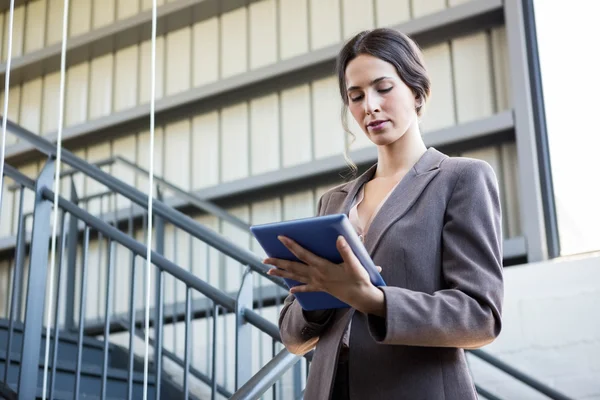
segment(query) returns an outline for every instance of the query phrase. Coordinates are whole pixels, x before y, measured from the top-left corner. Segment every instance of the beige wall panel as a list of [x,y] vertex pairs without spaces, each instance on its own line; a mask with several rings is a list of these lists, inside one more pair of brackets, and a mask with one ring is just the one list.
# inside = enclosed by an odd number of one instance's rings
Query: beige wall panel
[[282,134],[282,163],[284,167],[295,165],[310,161],[312,157],[312,148],[311,127],[310,120],[311,116],[310,103],[310,89],[308,85],[304,85],[289,89],[281,92]]
[[[112,156],[120,156],[131,162],[136,163],[136,152],[137,144],[136,135],[128,135],[114,140],[112,147]],[[112,165],[112,175],[118,179],[131,186],[135,186],[136,178],[136,174],[133,169],[120,162],[117,162]],[[116,208],[121,209],[131,204],[131,201],[122,196],[117,196],[116,204]]]
[[[121,314],[127,313],[129,306],[130,291],[131,271],[131,252],[126,248],[120,245],[115,246],[114,272],[112,282],[113,287],[114,313]],[[127,233],[126,227],[124,232]]]
[[115,77],[114,98],[113,102],[114,106],[114,111],[120,111],[131,108],[137,105],[138,65],[138,46],[134,45],[118,51],[115,58]]
[[371,146],[373,146],[373,144],[367,136],[360,125],[356,121],[348,109],[347,115],[348,127],[355,136],[355,140],[351,143],[352,138],[350,137],[347,138],[348,142],[350,145],[350,151],[352,151]]
[[87,264],[86,295],[83,301],[85,302],[85,319],[96,319],[100,317],[100,305],[102,301],[100,297],[105,291],[100,289],[102,286],[99,278],[101,275],[103,267],[102,259],[106,252],[102,252],[98,241],[96,240],[97,236],[90,234],[90,242],[88,250]]
[[[196,239],[193,244],[192,248],[193,252],[192,254],[194,262],[192,266],[192,271],[196,276],[214,286],[218,286],[219,280],[219,263],[219,252],[215,249]],[[203,216],[196,217],[195,220],[207,227],[217,231],[218,227],[218,220],[215,216],[209,215],[201,215]]]
[[[151,59],[152,52],[151,41],[149,40],[141,43],[140,48],[140,71],[139,88],[140,104],[150,103],[151,94]],[[155,94],[155,99],[159,99],[164,96],[165,44],[165,38],[161,36],[156,38],[156,65]]]
[[221,117],[221,126],[222,130],[221,147],[221,165],[222,181],[230,181],[242,178],[248,176],[248,108],[246,103],[242,103],[222,109]]
[[193,118],[192,125],[192,175],[192,186],[193,190],[218,184],[219,180],[219,113],[217,111],[197,116]]
[[277,170],[279,167],[279,154],[280,150],[279,129],[279,98],[277,94],[273,94],[252,100],[250,104],[251,115],[250,119],[251,123],[251,174],[255,175],[269,171]]
[[113,69],[114,57],[112,53],[91,60],[90,85],[90,97],[89,118],[93,119],[105,116],[110,114],[112,110]]
[[70,13],[69,36],[72,37],[81,35],[91,30],[92,16],[92,0],[75,0],[69,3],[71,8]]
[[[253,203],[251,206],[251,224],[261,224],[281,221],[282,207],[282,203],[279,197],[273,198]],[[251,237],[251,251],[262,259],[266,257],[266,254],[255,238]],[[253,275],[254,283],[253,281],[255,287],[273,285],[273,283],[257,274]]]
[[86,62],[70,67],[67,72],[67,77],[65,111],[65,126],[70,126],[87,121],[88,101],[89,93],[88,92],[90,63]]
[[343,0],[343,18],[342,23],[344,35],[344,38],[349,38],[361,31],[368,29],[372,29],[374,26],[374,17],[373,0]]
[[15,182],[6,177],[5,176],[2,192],[2,201],[0,213],[0,238],[16,234],[16,231],[13,231],[13,220],[17,218],[20,194],[18,190],[14,191],[9,190],[8,187],[12,185]]
[[448,5],[451,7],[466,3],[473,0],[448,0]]
[[25,47],[24,52],[26,53],[41,49],[44,47],[46,19],[47,0],[36,0],[28,3],[26,13],[25,36]]
[[[170,260],[183,269],[189,269],[190,262],[189,257],[189,236],[183,231],[169,224],[165,228],[165,257]],[[171,304],[174,302],[185,302],[185,289],[181,282],[170,275],[166,273],[165,278],[165,304]]]
[[[152,9],[153,4],[153,0],[142,0],[142,9],[144,10],[148,10]],[[160,6],[165,4],[165,0],[156,0],[157,6]]]
[[36,79],[25,82],[22,87],[22,97],[20,109],[20,115],[19,120],[21,125],[25,128],[35,133],[39,133],[41,124],[42,96],[42,89],[43,83],[42,78],[36,78]]
[[308,190],[292,194],[286,195],[283,199],[283,219],[286,220],[296,219],[310,217],[315,215],[315,204],[314,195],[312,190]]
[[521,236],[523,233],[521,226],[519,192],[518,164],[516,144],[514,142],[501,145],[502,162],[504,181],[504,206],[503,215],[507,222],[507,231],[504,236],[511,237]]
[[452,40],[452,45],[455,86],[456,93],[458,122],[462,123],[493,115],[492,86],[491,69],[489,56],[488,35],[483,32]]
[[[20,123],[19,119],[20,115],[21,93],[21,86],[16,85],[9,88],[8,113],[8,119],[16,123]],[[17,136],[7,133],[6,138],[6,145],[8,146],[13,144],[18,141]],[[0,92],[0,103],[2,106],[1,110],[4,110],[5,93],[3,89]],[[4,88],[4,85],[1,86]]]
[[247,66],[248,51],[247,44],[247,9],[242,7],[222,15],[220,28],[221,40],[221,77],[227,77],[232,76],[247,71]]
[[442,10],[446,8],[446,0],[412,0],[412,6],[413,18],[417,18],[426,15],[434,13]]
[[115,20],[116,10],[116,1],[122,1],[120,0],[93,0],[93,11],[92,15],[93,21],[93,27],[94,29],[102,27],[108,25],[112,24]]
[[48,13],[46,21],[47,21],[46,34],[46,46],[53,44],[59,43],[62,41],[63,23],[63,18],[64,2],[59,0],[49,0],[47,4],[47,13]]
[[396,25],[410,20],[410,0],[375,0],[376,16],[376,26],[380,27]]
[[216,16],[207,20],[196,23],[193,27],[193,46],[192,50],[193,56],[193,84],[195,87],[215,81],[219,79],[219,20]]
[[277,62],[277,43],[276,20],[276,5],[275,0],[263,0],[251,4],[249,8],[250,16],[250,68],[257,68]]
[[4,12],[0,13],[0,58],[3,62],[5,61],[3,56],[4,52],[5,43],[4,32],[5,34],[4,26],[4,22],[6,18],[6,14],[7,13]]
[[166,125],[165,130],[165,161],[164,178],[168,181],[185,190],[190,190],[190,173],[191,167],[190,163],[191,143],[191,126],[189,118],[180,121]]
[[[222,272],[224,285],[223,288],[226,292],[238,291],[239,289],[244,268],[239,262],[229,257],[225,257],[224,264],[224,268]],[[250,249],[250,234],[236,227],[229,223],[222,221],[221,224],[221,231],[223,235],[237,245],[245,249]],[[249,221],[250,211],[248,206],[241,206],[239,207],[227,209],[228,212],[244,221]]]
[[58,117],[59,105],[57,100],[60,96],[60,72],[59,71],[45,75],[43,79],[43,92],[42,125],[42,133],[44,134],[57,131],[58,127]]
[[506,28],[504,27],[495,28],[491,30],[491,42],[492,46],[494,77],[497,111],[509,110],[512,106],[511,84],[508,51],[507,45]]
[[[13,59],[22,55],[24,47],[25,21],[25,5],[23,5],[14,8],[13,26],[12,43],[12,57]],[[7,11],[5,19],[4,43],[2,55],[3,60],[7,60],[8,56],[8,42],[9,38],[8,31],[10,26],[9,23],[9,14]]]
[[[93,163],[98,161],[105,160],[111,157],[111,142],[104,142],[88,147],[86,156],[88,162]],[[85,188],[84,192],[87,196],[107,190],[105,186],[91,178],[85,177]],[[100,209],[100,199],[96,199],[89,202],[87,209],[89,212],[95,215],[99,213]],[[112,204],[107,204],[109,200],[105,199],[103,204],[106,204],[105,210],[112,210],[113,208]],[[106,172],[110,173],[110,166],[101,167]]]
[[315,158],[320,158],[343,153],[344,149],[344,135],[340,119],[340,112],[342,104],[340,97],[338,86],[337,77],[333,76],[327,78],[314,81],[312,85],[312,103],[314,138],[314,150]]
[[421,126],[423,132],[431,131],[450,126],[455,124],[455,110],[450,47],[448,43],[443,43],[438,45],[426,48],[423,52],[425,61],[431,82],[431,96],[424,108]]
[[117,19],[123,19],[131,17],[136,15],[139,11],[140,0],[117,0]]
[[311,49],[314,50],[338,43],[341,39],[341,19],[340,0],[310,0],[310,25]]
[[[155,129],[154,140],[154,160],[153,171],[155,176],[163,176],[164,142],[164,131],[162,127],[156,125]],[[143,131],[138,136],[137,145],[138,149],[137,154],[137,164],[144,169],[149,170],[150,164],[150,131]],[[147,178],[142,175],[138,174],[136,184],[139,190],[148,193],[148,186],[149,182]],[[157,190],[153,188],[155,195]]]
[[167,95],[175,94],[187,90],[191,89],[191,27],[186,27],[170,33],[166,35],[167,56],[166,61],[167,64],[166,69],[167,73],[166,86]]
[[308,11],[307,0],[280,0],[279,5],[279,16],[280,38],[279,44],[280,48],[280,59],[286,59],[305,53],[309,50],[308,33]]
[[11,264],[8,260],[0,261],[0,293],[2,294],[0,297],[0,318],[8,318],[9,314],[10,305],[11,281],[12,269]]

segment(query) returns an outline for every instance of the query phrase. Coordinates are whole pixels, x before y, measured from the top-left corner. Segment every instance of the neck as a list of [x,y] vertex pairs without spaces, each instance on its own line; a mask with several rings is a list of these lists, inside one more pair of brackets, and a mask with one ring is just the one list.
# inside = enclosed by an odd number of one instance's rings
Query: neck
[[400,174],[404,174],[413,167],[416,163],[427,150],[422,138],[418,123],[411,125],[401,138],[394,142],[384,146],[378,146],[378,163],[375,177],[379,178],[391,177]]

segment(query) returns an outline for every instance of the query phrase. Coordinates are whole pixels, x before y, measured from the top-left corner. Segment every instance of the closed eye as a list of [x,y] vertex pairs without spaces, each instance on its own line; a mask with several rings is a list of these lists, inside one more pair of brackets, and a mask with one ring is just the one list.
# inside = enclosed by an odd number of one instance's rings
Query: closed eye
[[393,88],[393,86],[388,88],[383,89],[379,89],[378,92],[381,93],[386,93],[390,92]]
[[359,95],[359,96],[352,97],[349,99],[353,102],[357,102],[361,100],[364,96],[363,95]]

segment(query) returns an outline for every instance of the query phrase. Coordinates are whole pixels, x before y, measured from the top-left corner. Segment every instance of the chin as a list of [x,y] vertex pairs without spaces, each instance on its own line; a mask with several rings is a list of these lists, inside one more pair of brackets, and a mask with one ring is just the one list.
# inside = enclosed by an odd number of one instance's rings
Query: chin
[[384,132],[372,135],[369,135],[369,139],[377,146],[385,146],[393,144],[404,136],[403,134],[399,134],[396,132]]

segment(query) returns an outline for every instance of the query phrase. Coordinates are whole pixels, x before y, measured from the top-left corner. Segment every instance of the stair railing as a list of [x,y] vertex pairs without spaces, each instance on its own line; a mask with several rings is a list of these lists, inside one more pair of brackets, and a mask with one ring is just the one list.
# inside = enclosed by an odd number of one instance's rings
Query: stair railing
[[[156,269],[158,322],[162,320],[164,278],[166,273],[178,280],[185,288],[186,297],[183,329],[185,330],[182,393],[186,399],[191,392],[190,384],[192,328],[192,291],[200,294],[212,302],[213,342],[211,360],[211,376],[209,380],[211,398],[215,398],[218,391],[217,364],[217,341],[227,339],[220,336],[218,316],[228,314],[234,316],[235,324],[234,343],[228,343],[235,352],[235,390],[251,378],[252,326],[271,335],[278,331],[276,326],[252,310],[252,273],[248,267],[236,297],[231,296],[205,282],[156,252],[151,252],[151,263]],[[25,318],[23,333],[23,345],[19,362],[20,375],[17,382],[11,382],[21,398],[35,398],[38,389],[30,382],[37,382],[45,300],[44,296],[47,280],[48,245],[50,237],[49,220],[54,194],[51,188],[54,161],[50,159],[43,168],[39,177],[35,182],[19,173],[16,169],[6,165],[5,174],[25,188],[35,191],[34,225],[32,235]],[[59,197],[61,227],[58,242],[58,260],[57,277],[49,277],[57,282],[56,296],[51,307],[60,311],[62,289],[61,285],[65,262],[65,244],[68,239],[68,220],[73,219],[84,224],[84,239],[81,251],[80,282],[78,301],[78,348],[73,391],[77,393],[81,390],[82,360],[82,345],[84,333],[89,262],[89,251],[90,237],[94,232],[101,233],[109,243],[107,260],[109,265],[106,281],[105,314],[105,339],[110,337],[109,327],[113,321],[111,302],[114,296],[112,276],[115,272],[114,258],[110,256],[117,245],[127,249],[135,259],[144,259],[147,247],[130,236],[87,212],[63,197]],[[155,397],[160,398],[163,351],[163,324],[158,323],[153,325],[155,345],[154,362],[155,377],[153,381]],[[129,335],[129,347],[127,398],[136,398],[139,393],[135,391],[135,382],[139,382],[139,377],[133,369],[134,363],[133,335]],[[56,371],[56,348],[60,334],[58,318],[55,325],[53,362],[50,366],[49,397],[53,397]],[[133,303],[136,293],[136,280],[132,278],[129,296],[129,310],[128,329],[131,333],[136,331]],[[106,395],[108,375],[108,340],[105,340],[101,394]],[[134,271],[136,265],[135,261],[131,266]]]

